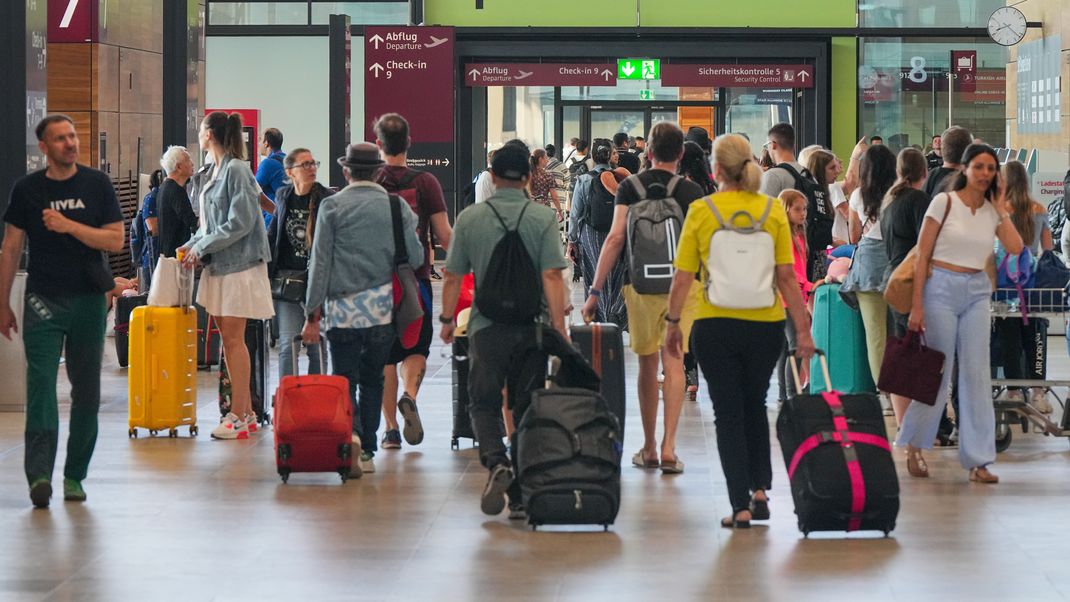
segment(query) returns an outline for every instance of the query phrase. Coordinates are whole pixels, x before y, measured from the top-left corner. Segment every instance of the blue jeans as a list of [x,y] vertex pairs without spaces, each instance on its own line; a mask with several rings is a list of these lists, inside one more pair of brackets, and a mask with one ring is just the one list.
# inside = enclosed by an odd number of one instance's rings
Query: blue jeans
[[927,345],[944,353],[946,358],[940,392],[935,405],[931,407],[913,400],[904,416],[897,443],[927,449],[933,447],[943,411],[948,399],[953,360],[958,358],[958,405],[959,453],[961,466],[968,469],[985,466],[995,461],[995,417],[991,390],[990,355],[990,311],[991,283],[985,273],[965,274],[934,268],[933,273],[926,283],[924,293],[926,340]]
[[357,329],[335,328],[328,331],[327,336],[333,361],[334,374],[346,377],[349,381],[351,403],[353,407],[353,432],[360,437],[363,452],[373,454],[377,449],[376,435],[380,424],[384,383],[383,370],[396,334],[393,324]]
[[[279,378],[292,375],[294,358],[293,341],[294,337],[300,335],[305,322],[305,312],[300,304],[287,301],[275,300],[275,308],[279,323]],[[309,360],[309,374],[315,374],[321,373],[319,344],[306,347]]]

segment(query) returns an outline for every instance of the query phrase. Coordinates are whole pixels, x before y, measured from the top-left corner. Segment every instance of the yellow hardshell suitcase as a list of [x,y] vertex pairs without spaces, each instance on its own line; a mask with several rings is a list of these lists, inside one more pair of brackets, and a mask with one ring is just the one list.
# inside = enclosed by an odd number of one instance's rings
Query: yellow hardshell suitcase
[[170,437],[177,437],[179,427],[189,427],[190,436],[197,436],[197,311],[191,306],[189,289],[182,285],[185,306],[179,307],[141,306],[132,311],[129,331],[130,335],[128,383],[129,391],[129,436],[137,438],[137,428],[148,429],[152,435],[166,428]]

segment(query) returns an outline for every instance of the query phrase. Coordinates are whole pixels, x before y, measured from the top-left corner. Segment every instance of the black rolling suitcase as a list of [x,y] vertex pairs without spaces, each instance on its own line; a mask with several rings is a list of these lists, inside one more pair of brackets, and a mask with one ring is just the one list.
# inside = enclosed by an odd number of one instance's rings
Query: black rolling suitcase
[[[249,351],[250,361],[250,387],[253,408],[261,425],[270,423],[269,406],[266,402],[267,388],[267,378],[269,367],[269,352],[268,343],[270,338],[268,321],[262,320],[247,320],[245,336],[245,342]],[[219,388],[218,396],[221,415],[225,417],[231,410],[231,383],[224,353],[220,363]]]
[[469,362],[467,337],[459,336],[454,339],[452,347],[452,418],[451,450],[459,450],[459,439],[464,438],[471,439],[475,444],[476,438],[471,422],[468,407],[469,403],[468,382]]
[[514,450],[522,496],[529,523],[533,529],[546,524],[595,524],[607,529],[614,522],[620,507],[620,463],[622,452],[619,422],[602,396],[592,390],[579,388],[552,388],[533,392],[530,404],[517,427]]
[[129,327],[130,317],[133,309],[147,304],[148,294],[129,296],[119,296],[115,298],[115,306],[114,341],[117,359],[120,367],[128,367],[129,342]]
[[[886,535],[894,529],[899,507],[899,486],[880,402],[875,394],[840,394],[836,392],[811,395],[800,392],[784,403],[777,421],[777,434],[787,467],[799,528],[805,535],[817,531],[881,531]],[[827,390],[832,390],[824,354],[819,352]],[[794,357],[789,357],[797,383],[799,379]]]
[[620,425],[619,437],[622,444],[626,419],[626,403],[623,338],[621,330],[616,324],[606,323],[593,323],[585,325],[574,325],[570,330],[570,337],[581,353],[601,379],[601,394],[606,401],[610,409],[616,416]]

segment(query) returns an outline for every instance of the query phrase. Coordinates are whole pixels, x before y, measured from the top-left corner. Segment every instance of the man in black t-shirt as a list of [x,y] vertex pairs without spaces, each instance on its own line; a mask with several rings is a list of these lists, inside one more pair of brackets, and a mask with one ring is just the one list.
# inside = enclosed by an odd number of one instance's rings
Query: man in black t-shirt
[[931,143],[931,151],[925,155],[929,170],[935,169],[943,164],[942,150],[942,137],[939,135],[933,135]]
[[156,199],[160,255],[166,257],[175,257],[177,249],[183,246],[197,230],[198,222],[185,187],[194,172],[193,161],[186,148],[178,146],[172,146],[166,151],[160,163],[167,175],[157,194]]
[[[683,472],[683,464],[675,453],[675,434],[686,388],[682,359],[659,353],[665,338],[668,307],[668,294],[639,294],[629,282],[623,289],[627,309],[630,348],[639,356],[638,390],[644,431],[644,447],[632,457],[633,465],[643,468],[660,468],[667,473]],[[644,198],[660,198],[655,196],[643,197],[636,187],[636,182],[649,193],[655,184],[665,187],[680,206],[682,215],[686,215],[690,203],[706,195],[700,186],[677,175],[677,168],[684,151],[684,133],[675,123],[660,122],[651,129],[649,148],[650,168],[622,181],[617,189],[613,222],[602,248],[588,298],[583,308],[584,317],[589,320],[593,315],[610,271],[625,251],[630,207]],[[659,451],[655,435],[658,400],[657,381],[660,355],[665,379],[663,389],[665,401],[665,435]],[[690,325],[685,323],[683,327],[685,342],[690,334]],[[669,190],[675,178],[675,187]]]
[[640,161],[638,156],[631,153],[628,148],[628,135],[622,132],[614,135],[612,141],[618,156],[618,160],[617,165],[628,170],[630,174],[635,174],[639,172],[640,166]]
[[23,337],[27,366],[27,397],[25,439],[25,470],[34,507],[47,508],[52,493],[51,480],[58,444],[58,408],[56,382],[61,350],[66,350],[66,366],[71,385],[71,412],[64,480],[64,500],[83,502],[86,498],[82,485],[96,441],[106,309],[105,293],[115,286],[104,251],[120,252],[125,244],[123,217],[111,181],[105,173],[77,164],[80,144],[71,118],[52,114],[41,121],[36,128],[39,148],[47,156],[49,168],[26,175],[15,183],[4,219],[6,226],[0,262],[0,334],[10,339],[17,330],[17,320],[8,301],[24,240],[29,242],[29,262]]
[[967,147],[973,143],[973,136],[968,130],[959,126],[953,126],[945,131],[941,137],[941,143],[943,162],[941,166],[930,170],[925,186],[925,192],[931,199],[943,191],[946,183],[945,179],[962,170],[961,159]]

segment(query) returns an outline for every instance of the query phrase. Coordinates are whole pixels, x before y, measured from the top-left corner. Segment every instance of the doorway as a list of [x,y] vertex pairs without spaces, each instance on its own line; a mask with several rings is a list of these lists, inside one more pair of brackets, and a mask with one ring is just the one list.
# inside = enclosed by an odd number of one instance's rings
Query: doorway
[[560,111],[556,112],[557,120],[555,142],[560,149],[573,138],[578,138],[589,142],[599,138],[611,139],[616,133],[625,133],[632,137],[647,136],[653,125],[665,121],[678,123],[685,131],[691,126],[704,127],[713,137],[719,130],[717,118],[721,113],[718,102],[663,103],[655,105],[643,105],[631,103],[618,103],[562,102]]

